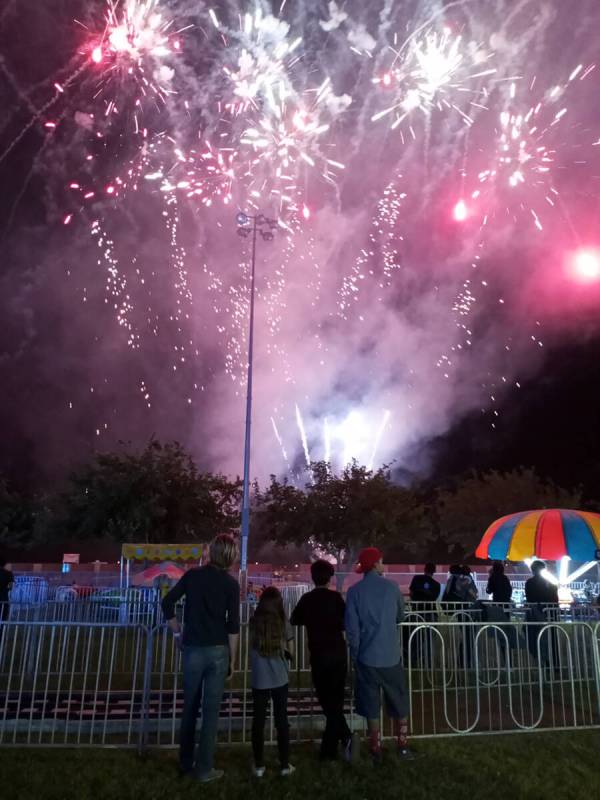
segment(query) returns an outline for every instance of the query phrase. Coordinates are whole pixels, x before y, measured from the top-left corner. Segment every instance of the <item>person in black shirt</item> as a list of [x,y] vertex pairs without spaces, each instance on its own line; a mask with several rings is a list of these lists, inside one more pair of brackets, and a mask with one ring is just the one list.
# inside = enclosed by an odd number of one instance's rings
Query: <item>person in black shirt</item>
[[326,724],[321,743],[320,755],[322,759],[337,759],[338,742],[342,743],[345,757],[349,759],[352,755],[352,735],[344,715],[344,702],[347,671],[347,652],[343,633],[344,625],[345,603],[340,593],[329,589],[329,584],[334,574],[334,567],[326,560],[318,560],[311,565],[311,576],[316,588],[302,596],[292,613],[290,620],[292,625],[306,627],[311,663],[313,682],[319,703],[326,718]]
[[535,560],[530,566],[533,576],[525,582],[525,595],[528,606],[526,613],[528,643],[530,651],[535,658],[540,653],[543,662],[549,662],[556,668],[558,661],[558,642],[556,628],[545,628],[546,623],[556,622],[558,618],[559,604],[558,587],[546,579],[542,574],[546,566],[542,560]]
[[525,590],[526,602],[529,604],[552,604],[558,605],[559,600],[557,586],[553,584],[542,576],[542,572],[546,566],[543,561],[537,560],[531,564],[532,577],[525,582]]
[[13,573],[6,569],[6,561],[4,558],[0,558],[0,622],[8,619],[9,613],[9,592],[12,587],[14,580]]
[[499,561],[495,561],[490,570],[488,583],[486,589],[486,593],[491,596],[494,603],[503,603],[507,604],[511,602],[512,594],[512,586],[509,579],[504,573],[504,565]]
[[[420,604],[411,609],[416,615],[413,620],[418,623],[424,622],[433,623],[437,621],[436,604],[441,591],[441,584],[433,578],[436,571],[436,564],[429,562],[424,565],[423,573],[414,576],[409,587],[410,601]],[[408,627],[403,627],[403,644],[406,660],[410,650],[412,663],[415,665],[423,663],[430,668],[432,663],[433,640],[430,629],[422,629],[412,636],[412,643],[410,647],[412,629]]]
[[[194,775],[200,782],[205,783],[221,778],[224,772],[213,767],[219,716],[226,678],[231,675],[238,647],[240,623],[240,590],[238,582],[227,572],[237,557],[237,548],[233,537],[223,534],[216,537],[210,545],[208,565],[187,571],[162,601],[163,613],[176,639],[183,649],[183,678],[184,700],[180,737],[180,767],[182,774]],[[185,596],[183,637],[175,613],[175,604]],[[197,754],[194,761],[196,723],[201,702],[202,716]]]
[[415,602],[422,602],[435,603],[440,595],[441,585],[433,577],[436,570],[436,565],[430,562],[425,564],[423,574],[414,576],[409,587],[410,599]]

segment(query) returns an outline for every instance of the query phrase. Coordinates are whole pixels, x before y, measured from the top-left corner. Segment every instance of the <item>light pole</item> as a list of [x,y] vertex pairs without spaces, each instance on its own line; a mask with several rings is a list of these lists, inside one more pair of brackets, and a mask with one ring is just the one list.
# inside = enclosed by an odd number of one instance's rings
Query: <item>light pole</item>
[[250,470],[253,373],[254,325],[255,293],[255,269],[257,234],[265,241],[272,241],[274,237],[274,231],[278,225],[277,220],[270,219],[261,214],[251,215],[241,212],[236,215],[237,233],[243,237],[252,236],[251,267],[250,303],[248,350],[247,384],[243,478],[243,492],[241,514],[241,554],[240,565],[242,574],[243,590],[245,590],[245,585],[247,566],[248,545],[250,514]]

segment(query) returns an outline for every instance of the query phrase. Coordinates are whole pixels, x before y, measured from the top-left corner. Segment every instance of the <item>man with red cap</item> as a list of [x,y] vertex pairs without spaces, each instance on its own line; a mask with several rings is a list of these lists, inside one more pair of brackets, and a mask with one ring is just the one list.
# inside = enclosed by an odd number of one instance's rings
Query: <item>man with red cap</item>
[[380,763],[382,756],[380,728],[379,724],[380,708],[380,692],[383,692],[388,713],[393,721],[399,757],[406,760],[412,759],[416,756],[408,747],[408,723],[407,719],[409,704],[401,658],[400,639],[397,626],[404,618],[404,605],[402,595],[397,584],[383,577],[383,555],[378,548],[370,547],[361,551],[356,571],[363,574],[363,579],[349,589],[347,593],[345,619],[346,634],[351,656],[355,666],[355,695],[357,713],[366,718],[369,738],[370,751],[375,763]]

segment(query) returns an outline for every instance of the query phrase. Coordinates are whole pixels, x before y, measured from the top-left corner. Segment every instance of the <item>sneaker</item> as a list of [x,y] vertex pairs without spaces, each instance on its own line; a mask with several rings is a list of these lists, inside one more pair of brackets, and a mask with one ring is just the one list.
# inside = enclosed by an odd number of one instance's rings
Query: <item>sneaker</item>
[[281,776],[288,776],[294,773],[295,772],[295,768],[292,764],[288,764],[286,767],[282,768],[280,772]]
[[398,748],[397,753],[398,758],[403,761],[412,761],[417,759],[423,757],[423,754],[415,751],[410,748],[406,747],[404,748]]
[[344,760],[348,763],[356,763],[360,758],[360,746],[361,742],[360,735],[356,732],[354,732],[344,747],[343,754]]
[[253,774],[256,778],[260,778],[264,777],[266,770],[265,766],[253,766]]
[[221,779],[224,775],[224,770],[219,770],[213,769],[207,773],[203,775],[198,776],[198,781],[201,783],[207,783],[215,781]]

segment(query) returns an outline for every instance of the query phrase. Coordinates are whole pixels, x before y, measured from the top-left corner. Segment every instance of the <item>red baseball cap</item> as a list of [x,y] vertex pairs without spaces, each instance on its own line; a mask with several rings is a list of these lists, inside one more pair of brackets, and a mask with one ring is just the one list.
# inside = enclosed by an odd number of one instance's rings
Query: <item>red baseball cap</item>
[[355,570],[358,573],[363,573],[368,572],[373,569],[376,563],[383,558],[383,554],[377,547],[369,547],[362,550],[359,555],[358,564]]

